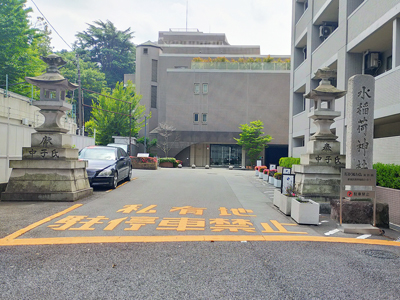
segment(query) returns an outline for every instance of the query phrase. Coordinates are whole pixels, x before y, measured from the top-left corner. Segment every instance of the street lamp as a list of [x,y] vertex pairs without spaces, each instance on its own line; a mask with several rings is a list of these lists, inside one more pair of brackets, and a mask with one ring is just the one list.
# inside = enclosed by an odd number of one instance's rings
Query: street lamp
[[129,139],[128,154],[130,157],[131,155],[131,137],[132,121],[132,117],[135,111],[135,109],[133,110],[131,109],[132,107],[132,103],[130,103],[130,111],[129,117],[130,123]]
[[147,115],[145,115],[145,124],[144,131],[145,129],[144,138],[144,153],[147,153],[147,131],[146,127],[147,123]]

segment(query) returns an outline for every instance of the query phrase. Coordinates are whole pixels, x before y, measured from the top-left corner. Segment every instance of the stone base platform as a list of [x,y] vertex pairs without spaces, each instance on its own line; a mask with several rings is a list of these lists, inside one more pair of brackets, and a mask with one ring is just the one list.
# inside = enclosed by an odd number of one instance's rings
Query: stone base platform
[[1,201],[75,201],[83,198],[92,195],[93,191],[89,184],[86,169],[87,161],[69,160],[29,159],[25,159],[17,161],[10,161],[10,167],[13,168],[6,190],[1,195]]
[[369,224],[341,224],[343,225],[338,228],[344,233],[355,234],[366,234],[379,235],[383,232],[380,229]]
[[1,194],[1,201],[38,201],[61,202],[71,202],[93,195],[93,191],[92,187],[87,189],[81,190],[74,192],[58,192],[60,193],[53,192],[31,193],[27,192],[23,193],[9,192],[5,192]]
[[[342,223],[347,224],[373,224],[373,201],[355,201],[343,200],[342,213]],[[377,203],[376,208],[376,226],[379,227],[389,228],[389,208],[388,204],[384,203]],[[340,203],[338,199],[334,199],[336,200],[331,200],[331,219],[335,220],[339,222],[340,220]]]

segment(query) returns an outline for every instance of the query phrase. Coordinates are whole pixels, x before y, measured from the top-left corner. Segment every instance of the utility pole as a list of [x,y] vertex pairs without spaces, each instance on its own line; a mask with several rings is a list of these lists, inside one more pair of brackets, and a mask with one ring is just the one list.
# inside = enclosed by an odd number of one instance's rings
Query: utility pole
[[[81,77],[79,61],[79,56],[77,53],[77,61],[78,79],[78,110],[79,114],[78,123],[78,127],[81,131],[82,130],[83,124],[83,119],[82,104],[82,100],[81,81]],[[85,133],[81,134],[84,135],[84,134]]]

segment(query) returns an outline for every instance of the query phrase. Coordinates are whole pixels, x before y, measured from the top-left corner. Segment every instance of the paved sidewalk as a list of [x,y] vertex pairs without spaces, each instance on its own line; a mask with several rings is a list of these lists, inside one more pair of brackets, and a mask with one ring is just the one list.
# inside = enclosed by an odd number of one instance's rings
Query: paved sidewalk
[[[375,235],[370,236],[362,234],[346,234],[342,232],[338,229],[339,225],[336,221],[331,219],[329,214],[320,214],[320,222],[318,226],[312,225],[301,225],[311,228],[320,235],[327,236],[337,237],[358,238],[363,238],[386,240],[400,240],[400,232],[387,228],[379,228],[384,231],[383,236],[379,236]],[[289,216],[285,216],[277,207],[272,204],[273,201],[274,191],[276,188],[272,185],[263,180],[256,177],[252,171],[247,171],[249,179],[255,187],[264,193],[267,199],[267,203],[271,210],[275,210],[276,211],[289,220],[294,221]]]

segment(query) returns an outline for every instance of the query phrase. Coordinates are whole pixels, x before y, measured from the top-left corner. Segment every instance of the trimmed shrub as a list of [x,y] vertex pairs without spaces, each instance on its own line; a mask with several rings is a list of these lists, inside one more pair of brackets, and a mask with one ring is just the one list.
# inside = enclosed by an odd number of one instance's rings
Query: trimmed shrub
[[279,161],[279,166],[287,168],[292,168],[292,165],[295,164],[300,164],[300,158],[286,157],[281,157]]
[[281,180],[282,176],[282,173],[278,173],[278,172],[274,174],[274,178],[278,180]]
[[378,186],[390,188],[395,189],[400,189],[400,165],[390,164],[386,164],[378,163],[373,165],[373,168],[376,169],[377,173],[376,178],[376,183]]

